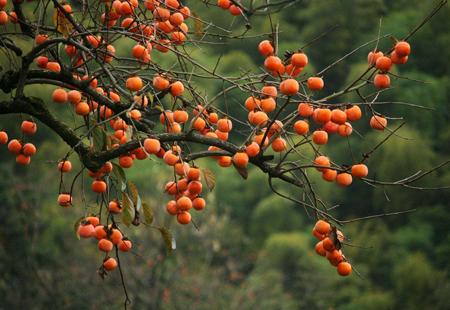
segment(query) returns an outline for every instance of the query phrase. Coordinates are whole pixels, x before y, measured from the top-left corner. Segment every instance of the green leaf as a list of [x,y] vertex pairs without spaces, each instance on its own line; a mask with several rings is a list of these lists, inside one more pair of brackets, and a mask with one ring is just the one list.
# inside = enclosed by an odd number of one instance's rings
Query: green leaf
[[202,169],[202,173],[205,180],[207,186],[210,191],[212,191],[214,188],[216,184],[216,178],[214,173],[209,169],[205,168],[206,169]]
[[114,167],[112,171],[113,173],[113,174],[117,180],[118,184],[122,187],[121,188],[122,193],[126,188],[127,183],[126,182],[126,176],[124,171],[122,167],[115,163],[112,163]]
[[170,230],[164,227],[160,227],[158,228],[162,236],[166,246],[166,250],[169,256],[176,247],[175,244],[175,240]]
[[139,199],[139,194],[136,186],[132,181],[128,181],[127,184],[127,186],[131,195],[131,199],[133,203],[136,207]]
[[122,192],[122,201],[121,203],[123,211],[122,212],[122,221],[125,225],[129,227],[130,226],[132,222],[134,217],[133,215],[134,209],[133,211],[132,203],[128,195],[124,192]]
[[107,144],[107,135],[104,129],[99,126],[97,126],[93,125],[95,126],[92,131],[93,141],[94,146],[94,150],[99,151],[101,151],[105,149]]
[[78,233],[78,228],[80,224],[84,219],[86,217],[82,216],[84,217],[80,217],[74,224],[73,229],[74,227],[74,232],[77,238],[80,239],[80,237]]
[[151,224],[153,222],[154,218],[154,216],[152,208],[148,204],[144,202],[142,205],[144,215],[145,223],[147,224]]

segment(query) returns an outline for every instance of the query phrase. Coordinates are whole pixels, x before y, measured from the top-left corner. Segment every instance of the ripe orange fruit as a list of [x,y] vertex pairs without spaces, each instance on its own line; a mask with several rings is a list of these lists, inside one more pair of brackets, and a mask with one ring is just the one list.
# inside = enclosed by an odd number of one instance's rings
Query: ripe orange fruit
[[324,169],[322,174],[322,178],[326,181],[328,182],[332,182],[335,181],[337,175],[337,171],[332,169]]
[[132,246],[132,244],[130,240],[126,239],[125,240],[121,240],[118,245],[120,251],[125,252],[127,252],[131,250]]
[[310,117],[312,114],[313,116],[314,109],[310,104],[306,103],[300,103],[298,106],[298,114],[303,117]]
[[83,101],[81,101],[75,105],[75,112],[77,115],[86,116],[90,113],[90,107],[88,103]]
[[172,32],[170,38],[171,36],[171,41],[175,44],[179,45],[184,43],[186,41],[186,37],[183,32],[177,31],[176,32]]
[[266,113],[261,111],[258,111],[254,113],[251,120],[250,121],[251,124],[255,126],[262,126],[268,121],[268,117]]
[[322,130],[317,130],[313,132],[312,137],[313,142],[319,145],[322,145],[327,144],[328,140],[328,134],[326,131]]
[[392,66],[392,62],[390,58],[385,56],[381,56],[383,57],[379,57],[376,61],[375,67],[383,72],[388,72]]
[[231,6],[232,2],[229,0],[218,0],[217,4],[218,4],[219,7],[223,9],[227,9]]
[[276,56],[269,56],[265,59],[264,64],[265,68],[270,71],[276,71],[282,66],[282,62],[280,58]]
[[192,201],[189,197],[183,196],[176,201],[177,209],[183,211],[187,211],[191,209],[192,207]]
[[261,107],[261,108],[265,113],[269,113],[275,110],[276,108],[276,102],[274,98],[272,97],[267,97],[269,98],[261,99],[260,103]]
[[80,224],[77,231],[78,235],[82,238],[90,238],[95,236],[96,234],[94,225],[90,224]]
[[206,123],[204,119],[200,117],[196,118],[192,126],[194,129],[201,132],[205,127],[206,125]]
[[352,182],[352,175],[344,172],[345,173],[338,173],[336,177],[336,183],[341,186],[345,187],[350,185]]
[[184,21],[184,17],[182,13],[177,12],[175,13],[174,13],[170,16],[169,20],[171,24],[177,26],[181,25]]
[[80,92],[76,90],[72,90],[67,93],[68,97],[68,101],[73,104],[75,105],[79,103],[81,100],[82,96]]
[[343,259],[343,257],[340,250],[335,249],[335,250],[330,251],[326,253],[326,257],[333,266],[337,266]]
[[8,134],[4,131],[0,131],[0,144],[6,144],[8,141]]
[[281,152],[285,150],[286,150],[287,144],[284,138],[278,137],[279,138],[275,138],[272,143],[272,148],[274,152]]
[[224,132],[230,132],[232,129],[232,121],[230,119],[224,118],[223,119],[219,119],[217,123],[217,127],[219,131]]
[[234,16],[237,16],[242,14],[242,12],[241,8],[236,5],[233,5],[232,3],[228,9],[230,13]]
[[170,200],[166,205],[166,210],[169,214],[174,215],[175,215],[179,212],[178,211],[177,205],[175,200]]
[[383,54],[381,51],[372,51],[370,52],[369,52],[367,60],[368,60],[369,65],[375,65],[376,62],[381,56],[382,58]]
[[57,62],[48,62],[46,68],[48,70],[54,72],[60,72],[61,70],[60,64]]
[[315,225],[314,227],[314,231],[315,230],[321,234],[325,235],[331,232],[331,225],[326,221],[322,220],[318,220]]
[[59,88],[54,90],[52,96],[52,100],[56,103],[64,103],[68,100],[68,96],[67,92],[63,89],[61,88]]
[[48,57],[42,56],[38,56],[36,59],[36,63],[39,68],[46,68],[48,63]]
[[132,49],[132,54],[134,58],[140,59],[144,57],[146,50],[146,49],[143,45],[139,44],[136,44]]
[[352,265],[347,262],[340,262],[337,266],[337,271],[339,275],[343,276],[347,276],[351,274],[352,272]]
[[267,85],[263,87],[261,91],[263,95],[272,97],[276,97],[278,93],[277,88],[274,86]]
[[291,64],[288,64],[285,68],[285,72],[292,77],[296,77],[303,71],[303,67],[296,67]]
[[187,112],[183,110],[177,110],[173,112],[173,117],[174,121],[175,121],[182,124],[188,121],[189,116]]
[[169,87],[170,83],[168,80],[158,75],[156,75],[153,79],[153,85],[155,89],[161,91],[166,89]]
[[243,152],[239,152],[235,153],[232,159],[233,162],[237,167],[244,168],[248,165],[249,158],[247,154]]
[[183,211],[177,214],[177,220],[179,224],[185,225],[189,224],[191,220],[191,216],[189,212]]
[[72,198],[70,194],[69,194],[61,193],[63,194],[59,194],[57,201],[60,206],[67,207],[71,205],[72,203]]
[[153,11],[153,15],[155,19],[161,21],[165,21],[169,19],[170,17],[170,11],[167,9],[161,7],[158,7]]
[[30,156],[28,156],[24,154],[18,154],[16,157],[16,163],[20,164],[21,165],[29,165],[31,161],[31,160]]
[[387,126],[387,120],[385,117],[376,115],[373,115],[370,120],[370,125],[373,129],[380,130],[384,130]]
[[409,56],[411,49],[409,43],[408,43],[404,41],[400,41],[396,43],[395,48],[395,52],[400,58],[402,57]]
[[345,122],[345,124],[339,125],[338,132],[339,135],[343,137],[347,137],[351,135],[353,131],[353,127],[352,126],[349,122]]
[[280,90],[284,95],[291,96],[297,94],[297,93],[299,90],[299,83],[294,79],[287,79],[280,83]]
[[170,150],[164,153],[163,159],[166,163],[166,164],[170,166],[174,166],[179,160],[179,156],[175,154]]
[[180,4],[177,0],[165,0],[165,3],[166,7],[173,9],[175,9],[179,8]]
[[24,134],[31,135],[35,134],[37,130],[37,126],[35,122],[31,121],[23,121],[21,125],[21,130]]
[[258,155],[260,151],[260,149],[259,144],[255,142],[251,142],[251,143],[247,145],[245,151],[249,157],[254,157]]
[[129,168],[133,166],[133,158],[131,156],[125,155],[123,155],[119,157],[119,165],[123,168]]
[[22,151],[23,155],[28,156],[33,156],[36,152],[37,150],[33,143],[27,143],[23,146]]
[[37,34],[35,38],[35,42],[37,45],[41,45],[42,44],[48,39],[48,35],[44,34]]
[[188,172],[187,175],[188,180],[199,180],[200,178],[200,169],[199,169],[195,167],[191,167]]
[[330,109],[324,108],[317,108],[315,111],[315,115],[314,120],[319,123],[325,123],[330,121],[332,117],[332,113]]
[[179,162],[174,165],[175,170],[175,173],[180,176],[187,176],[188,173],[190,169],[189,164],[186,162]]
[[309,77],[307,81],[307,85],[310,90],[317,91],[323,89],[324,85],[324,82],[322,78],[318,77]]
[[151,138],[148,138],[144,140],[144,149],[150,154],[155,154],[159,152],[161,148],[159,140]]
[[368,169],[366,165],[362,164],[356,164],[351,167],[351,172],[352,176],[359,178],[363,178],[367,176],[368,174]]
[[103,262],[103,266],[105,270],[110,271],[111,271],[117,268],[118,264],[115,258],[109,257]]
[[109,212],[112,213],[117,214],[122,212],[122,209],[118,201],[114,200],[109,202],[108,207]]
[[293,127],[295,132],[300,135],[304,135],[308,133],[309,129],[309,123],[303,120],[298,120],[300,121],[295,122]]
[[218,158],[218,162],[219,166],[224,167],[228,167],[232,165],[232,158],[229,156],[221,156]]
[[389,88],[390,86],[390,79],[389,75],[385,74],[376,74],[373,81],[375,87],[379,89]]
[[107,233],[104,226],[103,225],[99,225],[95,227],[95,236],[97,240],[103,239],[107,237]]
[[404,56],[402,57],[398,56],[398,55],[394,50],[391,54],[391,57],[392,63],[397,64],[405,64],[408,60],[408,56]]
[[8,144],[8,150],[13,153],[17,155],[21,153],[22,148],[22,144],[16,139],[12,139]]
[[104,252],[110,252],[113,248],[113,244],[110,240],[106,239],[100,239],[98,242],[98,246],[99,250],[103,251]]
[[349,121],[356,121],[360,119],[362,115],[361,109],[357,106],[355,105],[350,108],[346,109],[345,112]]
[[197,210],[203,210],[205,208],[206,204],[205,200],[199,196],[192,201],[193,208]]
[[343,124],[345,123],[347,119],[347,113],[339,109],[335,109],[331,111],[331,121],[337,124]]
[[305,67],[308,63],[308,58],[306,54],[302,53],[296,53],[292,55],[291,60],[291,64],[295,67]]
[[184,85],[180,81],[176,81],[170,85],[170,91],[172,95],[172,96],[177,97],[175,96],[180,96],[184,91]]
[[[266,57],[271,55],[274,53],[274,49],[270,41],[268,40],[263,40],[265,41],[261,41],[258,46],[258,50],[260,54]],[[231,5],[231,4],[229,1],[229,0],[225,0],[226,3],[228,1],[228,4]],[[220,1],[218,2],[224,2],[222,1],[218,0]],[[220,7],[220,4],[219,5]]]
[[199,181],[190,181],[188,185],[188,190],[190,194],[195,195],[199,195],[202,191],[202,183]]
[[327,237],[322,240],[322,242],[323,248],[327,251],[332,251],[336,248],[335,247],[334,243],[332,239],[328,237]]
[[323,242],[322,241],[318,241],[320,242],[316,243],[315,248],[316,253],[321,256],[326,256],[326,252],[327,253],[323,246]]
[[331,121],[327,121],[322,127],[323,130],[330,134],[338,132],[339,125]]
[[107,186],[106,182],[105,182],[101,180],[94,180],[91,186],[92,191],[96,193],[101,193],[106,192]]
[[113,228],[110,233],[109,236],[109,238],[113,244],[119,244],[123,237],[122,233],[117,229]]
[[136,76],[132,77],[131,77],[126,80],[126,87],[131,91],[139,91],[143,86],[143,82],[141,78]]
[[314,160],[314,164],[318,166],[324,166],[322,167],[317,167],[315,168],[319,171],[325,172],[324,171],[329,169],[323,167],[330,167],[331,164],[329,158],[325,156],[322,155],[317,157]]

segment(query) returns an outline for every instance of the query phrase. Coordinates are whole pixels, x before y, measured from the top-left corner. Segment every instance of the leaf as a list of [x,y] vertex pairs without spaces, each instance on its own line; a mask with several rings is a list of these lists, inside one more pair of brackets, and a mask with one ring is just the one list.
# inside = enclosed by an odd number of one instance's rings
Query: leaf
[[132,213],[133,212],[132,203],[128,195],[124,192],[122,192],[122,201],[121,203],[123,211],[122,212],[122,221],[125,225],[129,227],[130,226],[132,222],[134,217]]
[[172,251],[176,249],[176,245],[175,240],[170,230],[164,227],[159,227],[158,229],[160,232],[162,236],[166,246],[166,250],[169,255],[173,252]]
[[78,239],[80,239],[80,237],[78,233],[78,228],[80,224],[84,219],[86,217],[80,217],[74,224],[74,226],[73,226],[75,234]]
[[242,178],[246,180],[248,177],[248,169],[245,167],[240,167],[236,166],[233,162],[233,165],[238,172],[241,176]]
[[133,203],[134,206],[137,206],[139,198],[139,194],[136,186],[132,181],[128,181],[127,184],[127,186],[131,195],[131,199]]
[[67,38],[72,31],[73,29],[73,25],[69,22],[65,16],[59,9],[55,9],[53,16],[53,23],[56,28],[57,31]]
[[104,150],[107,144],[107,137],[106,132],[99,126],[97,126],[93,128],[92,134],[93,136],[94,150],[100,151]]
[[202,169],[202,173],[205,180],[207,186],[210,191],[212,191],[214,188],[216,184],[216,177],[214,173],[209,169],[205,168],[206,169]]
[[117,181],[121,187],[121,188],[122,193],[126,188],[127,183],[126,182],[126,176],[124,171],[122,167],[115,163],[112,163],[114,168],[112,169],[113,174],[117,180]]
[[153,222],[154,218],[153,210],[152,209],[148,204],[144,202],[142,205],[144,215],[145,223],[147,224],[151,224]]

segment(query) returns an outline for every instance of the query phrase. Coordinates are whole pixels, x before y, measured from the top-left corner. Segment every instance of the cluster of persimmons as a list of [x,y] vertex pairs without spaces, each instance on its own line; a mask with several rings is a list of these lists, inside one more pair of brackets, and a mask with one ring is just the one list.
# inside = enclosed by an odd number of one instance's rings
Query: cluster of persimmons
[[[203,188],[200,168],[185,159],[191,150],[182,143],[163,143],[152,133],[143,138],[131,130],[134,122],[141,122],[144,113],[151,109],[149,98],[143,90],[152,91],[155,95],[170,96],[174,104],[172,109],[160,109],[159,120],[164,132],[171,134],[193,131],[208,138],[228,141],[233,128],[232,117],[207,104],[187,105],[183,96],[188,85],[180,78],[168,71],[155,72],[150,79],[139,74],[138,70],[125,76],[120,87],[127,90],[133,100],[131,108],[118,115],[112,109],[81,89],[60,86],[53,91],[51,98],[56,105],[67,105],[86,122],[91,119],[97,119],[112,143],[105,148],[114,149],[133,140],[140,140],[139,147],[118,157],[118,165],[122,168],[131,168],[135,160],[143,160],[151,156],[159,158],[174,171],[174,179],[165,185],[165,192],[173,197],[166,205],[167,212],[175,217],[180,224],[191,223],[191,209],[202,210],[206,207],[205,199],[201,197]],[[276,46],[269,40],[263,40],[258,47],[259,52],[264,58],[264,66],[268,73],[274,77],[273,81],[264,80],[260,89],[251,91],[243,104],[248,112],[248,124],[252,129],[252,133],[236,153],[223,155],[218,146],[209,146],[208,151],[221,155],[211,155],[221,167],[233,166],[238,169],[245,169],[249,163],[261,156],[270,147],[275,153],[288,152],[291,147],[286,136],[291,132],[314,145],[315,154],[308,165],[319,171],[325,181],[334,182],[341,186],[349,186],[355,178],[365,178],[369,172],[364,160],[342,168],[320,152],[320,146],[327,144],[332,133],[342,137],[350,136],[353,130],[352,123],[362,119],[362,109],[357,105],[333,106],[332,104],[311,100],[315,93],[323,89],[325,84],[322,76],[312,76],[304,80],[298,78],[308,63],[308,56],[302,51],[287,54],[283,59],[277,56]],[[191,15],[189,8],[176,0],[147,0],[142,4],[151,14],[151,23],[143,23],[135,14],[140,5],[138,0],[114,0],[99,20],[106,27],[121,27],[136,44],[130,47],[130,56],[140,65],[152,63],[151,53],[154,48],[163,54],[186,42],[189,29],[185,22]],[[71,68],[73,79],[89,83],[89,89],[115,105],[124,102],[119,88],[104,82],[99,77],[81,73],[86,63],[94,60],[104,65],[112,63],[116,57],[114,44],[98,32],[76,37],[77,44],[65,44],[63,49],[70,62],[62,66]],[[100,214],[88,216],[79,223],[78,233],[81,238],[97,238],[99,249],[106,253],[103,265],[104,270],[114,270],[118,264],[116,260],[108,254],[114,249],[126,252],[132,248],[131,241],[124,237],[113,216],[122,213],[122,202],[118,199],[107,199],[108,216],[102,218]],[[324,219],[317,221],[313,234],[320,240],[316,247],[317,253],[328,258],[332,265],[336,266],[339,274],[345,276],[351,273],[352,268],[340,250],[343,234]],[[407,42],[401,41],[396,43],[388,55],[376,50],[369,53],[368,64],[378,70],[373,79],[374,88],[381,89],[390,87],[389,71],[393,65],[406,64],[411,49]],[[0,144],[7,144],[19,164],[28,165],[37,148],[30,142],[25,143],[24,138],[34,134],[37,128],[36,123],[30,119],[22,122],[22,139],[10,139],[5,131],[0,131]],[[109,177],[115,167],[109,160],[98,171],[88,171],[92,180],[91,191],[101,197],[109,197]],[[44,49],[34,58],[38,70],[61,72],[61,59]],[[299,103],[294,117],[283,123],[278,117],[289,101]],[[386,117],[374,112],[368,124],[375,130],[383,130],[388,126]],[[14,12],[7,14],[3,9],[7,4],[7,0],[0,0],[0,25],[18,21]],[[218,6],[229,11],[234,15],[241,15],[243,11],[229,0],[218,0]],[[73,203],[72,192],[61,192],[58,197],[59,206],[68,207]],[[62,3],[61,8],[57,8],[57,15],[67,23],[67,16],[73,13],[70,4]],[[72,163],[66,157],[57,163],[61,174],[72,171]],[[35,45],[39,46],[51,39],[45,32],[39,32],[35,38]],[[103,225],[99,219],[108,219]]]

